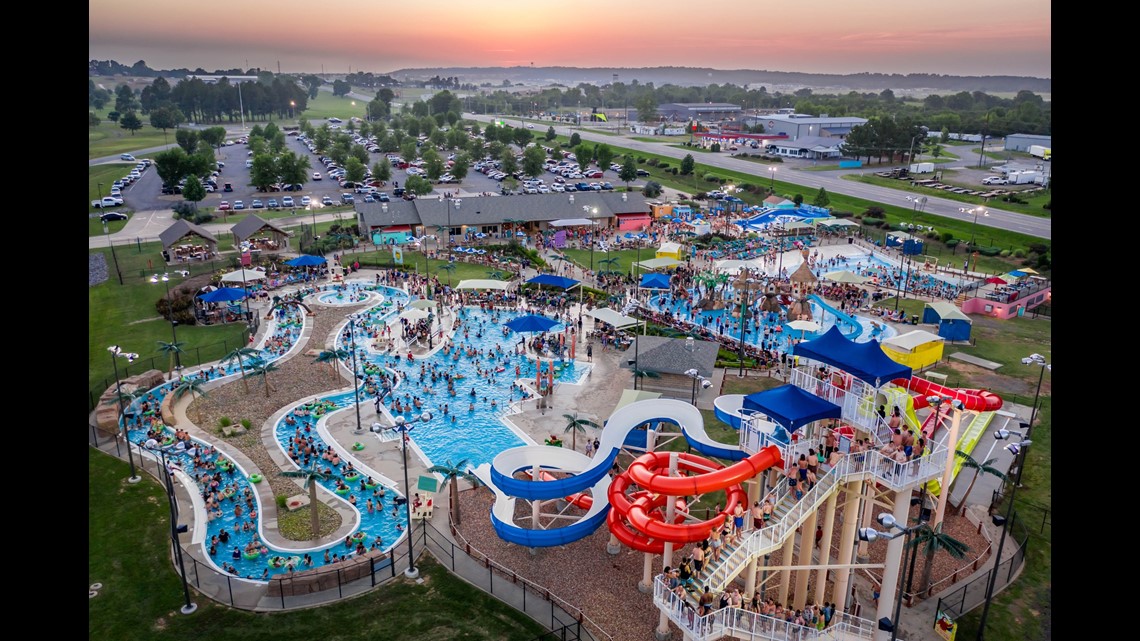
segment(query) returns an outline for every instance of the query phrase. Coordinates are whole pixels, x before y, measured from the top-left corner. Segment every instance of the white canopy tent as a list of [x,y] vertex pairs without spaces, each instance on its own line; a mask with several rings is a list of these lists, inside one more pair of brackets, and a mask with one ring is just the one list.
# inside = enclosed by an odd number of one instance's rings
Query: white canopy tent
[[619,329],[635,325],[639,323],[637,319],[623,315],[615,310],[608,308],[598,308],[593,310],[585,312],[585,315],[591,316],[597,320],[607,323]]
[[467,279],[459,282],[455,289],[490,289],[507,290],[509,287],[509,283],[505,281],[490,279]]
[[944,337],[938,335],[922,329],[918,329],[910,332],[889,338],[882,341],[882,344],[891,346],[899,351],[912,352],[917,347],[935,341],[945,341]]
[[554,227],[585,226],[596,226],[598,223],[592,220],[583,218],[576,218],[574,219],[561,219],[549,222],[549,226]]
[[632,263],[634,265],[646,269],[655,269],[673,267],[682,264],[682,261],[670,258],[655,258]]
[[423,309],[412,307],[410,307],[403,310],[398,316],[412,321],[428,318],[429,312]]
[[262,268],[247,268],[243,270],[240,269],[226,274],[221,277],[221,282],[247,283],[266,279],[266,271]]

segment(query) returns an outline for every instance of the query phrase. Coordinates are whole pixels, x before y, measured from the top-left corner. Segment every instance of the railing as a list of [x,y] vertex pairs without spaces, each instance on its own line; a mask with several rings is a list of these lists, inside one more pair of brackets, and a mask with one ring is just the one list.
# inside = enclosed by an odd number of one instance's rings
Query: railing
[[831,625],[821,630],[735,607],[719,609],[700,617],[688,601],[669,589],[662,574],[654,579],[654,603],[679,627],[685,631],[686,639],[701,641],[719,639],[726,635],[777,641],[812,641],[818,639],[871,639],[876,628],[874,622],[838,612],[833,616]]
[[874,400],[877,391],[875,387],[857,378],[851,377],[849,388],[845,389],[832,384],[830,380],[817,378],[808,368],[802,366],[791,370],[789,383],[842,407],[841,416],[843,420],[870,431],[877,425],[879,418],[875,411]]
[[1011,582],[1025,561],[1030,534],[1018,517],[1016,509],[1007,525],[1012,531],[1006,534],[1016,542],[1017,548],[1013,555],[1004,562],[1000,562],[990,571],[974,579],[939,598],[935,612],[945,612],[955,620],[985,602],[987,588],[993,574],[997,573],[991,597],[995,596]]

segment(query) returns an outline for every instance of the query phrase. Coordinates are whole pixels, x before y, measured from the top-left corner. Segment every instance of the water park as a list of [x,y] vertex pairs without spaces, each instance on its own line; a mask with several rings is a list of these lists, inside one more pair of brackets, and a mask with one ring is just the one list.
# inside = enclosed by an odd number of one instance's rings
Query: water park
[[[135,359],[127,344],[109,346],[117,383],[107,391],[116,439],[100,447],[132,460],[164,471],[178,489],[183,537],[197,592],[244,609],[286,609],[328,602],[403,576],[416,579],[415,558],[431,549],[427,527],[438,522],[459,548],[506,549],[523,566],[509,569],[537,585],[556,583],[562,551],[621,570],[643,604],[633,633],[590,601],[559,594],[560,609],[576,612],[579,638],[630,638],[893,639],[900,624],[901,602],[927,601],[955,582],[941,575],[915,582],[913,540],[938,541],[981,477],[956,484],[964,462],[992,458],[991,433],[1016,438],[1026,419],[990,390],[949,386],[944,379],[919,373],[944,359],[943,346],[969,338],[969,318],[953,305],[975,282],[968,275],[917,263],[918,247],[894,251],[862,243],[822,243],[797,235],[791,220],[766,209],[741,222],[741,229],[776,233],[762,240],[743,236],[710,250],[662,245],[676,256],[632,270],[616,304],[600,308],[582,281],[549,273],[517,274],[523,278],[462,280],[454,288],[404,269],[331,270],[320,277],[281,281],[270,298],[246,289],[201,295],[258,317],[249,344],[216,361],[144,374],[126,368]],[[192,418],[212,391],[242,387],[250,400],[272,391],[270,372],[292,360],[327,364],[330,390],[298,395],[250,430],[264,456],[252,455]],[[741,381],[766,379],[763,392],[723,393],[731,366],[707,378],[696,369],[644,371],[641,350],[650,326],[693,355],[695,342],[715,344],[718,361],[736,357]],[[934,331],[912,329],[919,319],[891,314],[875,304],[903,289],[928,298]],[[277,529],[277,513],[312,511],[312,538],[288,541]],[[341,515],[335,532],[318,535],[318,503]],[[665,229],[671,233],[704,222],[677,217]],[[607,588],[602,573],[594,586],[574,586],[579,595]],[[983,563],[987,555],[977,550],[958,566]],[[827,219],[807,209],[799,217]]]

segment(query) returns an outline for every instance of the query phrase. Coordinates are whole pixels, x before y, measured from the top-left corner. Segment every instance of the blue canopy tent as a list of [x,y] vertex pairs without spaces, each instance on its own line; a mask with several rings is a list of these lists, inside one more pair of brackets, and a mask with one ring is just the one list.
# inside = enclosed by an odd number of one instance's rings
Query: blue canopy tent
[[543,316],[535,315],[526,315],[514,319],[504,324],[510,329],[516,332],[522,333],[533,332],[543,332],[548,331],[560,323]]
[[838,327],[833,325],[825,334],[811,341],[799,343],[793,347],[792,354],[814,360],[836,367],[878,388],[882,383],[901,378],[908,379],[912,376],[911,368],[896,362],[887,356],[876,339],[863,343],[857,343],[844,337]]
[[317,256],[306,254],[285,262],[286,265],[297,267],[321,265],[327,263],[327,259],[322,256]]
[[540,274],[526,281],[527,284],[547,285],[560,288],[566,290],[578,285],[579,281],[570,278],[549,274]]
[[652,273],[646,273],[641,276],[640,287],[646,289],[669,289],[670,285],[670,278],[668,274]]
[[814,395],[794,385],[789,384],[746,396],[743,401],[743,409],[761,412],[791,433],[804,425],[820,419],[841,417],[842,407]]
[[214,303],[219,302],[224,302],[239,301],[245,298],[248,294],[247,289],[239,288],[223,287],[203,294],[199,294],[198,297],[201,301]]
[[926,304],[923,312],[922,323],[938,324],[938,335],[950,341],[966,341],[970,339],[972,328],[972,320],[955,305],[948,301],[940,301]]

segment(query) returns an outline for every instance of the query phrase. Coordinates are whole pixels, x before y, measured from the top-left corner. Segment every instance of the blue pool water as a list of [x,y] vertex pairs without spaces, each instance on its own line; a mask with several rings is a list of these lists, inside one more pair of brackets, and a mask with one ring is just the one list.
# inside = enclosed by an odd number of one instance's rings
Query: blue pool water
[[[837,256],[834,263],[826,261],[812,271],[818,276],[831,271],[848,270],[866,276],[878,276],[882,287],[894,287],[898,281],[892,274],[899,271],[899,264],[885,259],[877,254],[862,254],[851,256]],[[915,262],[910,268],[912,285],[940,285],[961,286],[962,279],[948,274],[927,272],[922,271],[922,257],[916,255]]]
[[[520,334],[502,335],[502,325],[520,314],[512,312],[492,312],[469,308],[458,311],[462,327],[454,335],[454,345],[411,363],[374,350],[367,337],[357,334],[358,363],[364,372],[375,372],[379,367],[401,374],[393,392],[410,404],[418,395],[424,407],[399,413],[411,422],[426,410],[432,415],[428,422],[415,421],[410,437],[427,458],[429,464],[456,464],[465,459],[471,467],[489,461],[502,450],[527,443],[501,420],[513,403],[529,397],[529,391],[511,387],[517,376],[534,384],[536,362],[512,350]],[[234,499],[220,499],[221,515],[208,521],[204,549],[209,549],[211,538],[225,530],[229,535],[228,544],[220,544],[211,559],[220,570],[223,562],[234,565],[236,576],[259,580],[288,570],[270,566],[270,558],[311,555],[314,567],[325,565],[323,553],[353,554],[342,542],[309,550],[280,551],[267,546],[267,553],[247,560],[243,553],[247,544],[260,534],[262,506],[248,479],[248,470],[222,471],[217,491],[232,492]],[[360,488],[370,472],[357,466],[362,475],[341,498],[354,494],[365,546],[370,549],[379,535],[382,549],[391,550],[402,534],[397,526],[406,522],[406,505],[393,512],[396,490],[390,487]],[[320,418],[352,407],[354,391],[348,390],[295,405],[282,415],[273,430],[281,452],[288,452],[290,438],[300,435],[320,449],[328,446],[317,431]],[[273,362],[294,348],[305,320],[297,306],[284,306],[275,313],[272,326],[257,356],[243,360],[247,371],[260,361]],[[383,301],[361,313],[360,330],[377,332],[409,297],[403,291],[350,280],[345,292],[368,291]],[[147,439],[146,429],[162,427],[155,410],[176,383],[164,383],[131,405],[137,416],[129,426],[128,438],[139,445]],[[195,478],[201,493],[211,482],[215,469],[208,469],[227,458],[195,439],[203,468],[195,469],[192,456],[169,449],[166,458]],[[211,380],[240,373],[237,361],[186,372],[185,376]],[[556,381],[578,383],[590,366],[556,360]],[[353,459],[347,443],[332,446],[342,457],[336,478],[343,478],[344,465]],[[434,369],[438,375],[463,376],[455,382],[455,396],[451,396],[442,377],[433,385],[429,376]],[[333,479],[317,481],[331,492],[338,487]],[[259,518],[253,519],[245,498],[251,496]],[[349,350],[351,345],[340,332],[337,346]],[[377,506],[371,514],[366,508],[368,498]],[[244,513],[238,518],[233,507],[240,503]],[[384,403],[391,410],[394,398],[388,394]],[[550,361],[543,359],[544,381]],[[145,402],[150,410],[145,417],[141,405]],[[479,351],[480,355],[467,355],[467,349]],[[321,468],[332,464],[318,459]],[[231,556],[236,546],[240,558]],[[366,393],[361,402],[372,401]],[[252,526],[243,532],[243,523]]]
[[366,302],[378,302],[384,298],[376,291],[385,287],[362,281],[348,281],[341,284],[323,286],[321,292],[315,294],[319,302],[326,305],[357,305]]

